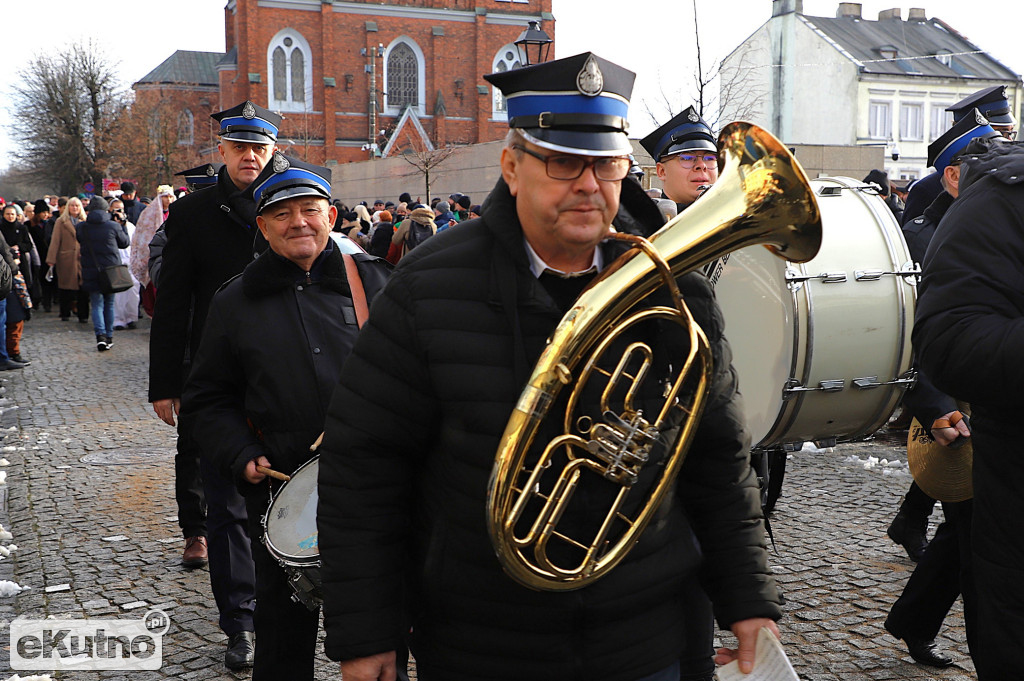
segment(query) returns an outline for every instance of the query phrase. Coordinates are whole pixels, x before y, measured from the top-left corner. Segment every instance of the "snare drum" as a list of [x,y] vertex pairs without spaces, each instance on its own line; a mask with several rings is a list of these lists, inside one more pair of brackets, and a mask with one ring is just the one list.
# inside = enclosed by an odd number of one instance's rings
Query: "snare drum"
[[294,592],[292,599],[303,604],[311,610],[317,609],[322,602],[318,534],[316,519],[318,500],[317,482],[319,465],[317,456],[304,464],[291,475],[291,479],[279,488],[262,520],[263,532],[263,542],[271,556],[281,565],[288,577],[288,581]]
[[910,337],[916,297],[917,272],[895,218],[873,187],[849,178],[831,177],[810,180],[822,215],[823,240],[818,256],[805,264],[794,264],[775,257],[763,245],[740,249],[707,269],[725,318],[725,335],[731,345],[753,447],[766,447],[807,441],[856,440],[868,436],[884,424],[912,380]]

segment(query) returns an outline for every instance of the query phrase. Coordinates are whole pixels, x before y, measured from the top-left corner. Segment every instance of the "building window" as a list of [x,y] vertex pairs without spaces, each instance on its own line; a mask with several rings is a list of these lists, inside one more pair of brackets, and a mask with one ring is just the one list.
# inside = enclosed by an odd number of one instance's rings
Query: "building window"
[[312,95],[312,69],[311,50],[306,40],[296,30],[288,28],[281,31],[270,41],[268,48],[268,71],[270,75],[268,92],[269,108],[278,111],[309,111],[313,110]]
[[[499,50],[494,59],[492,65],[492,72],[504,72],[521,67],[520,58],[516,46],[510,43]],[[504,96],[498,88],[492,86],[492,114],[495,119],[504,119],[507,117],[506,110],[506,102]]]
[[424,115],[424,60],[422,52],[416,43],[407,37],[400,37],[387,48],[384,60],[385,70],[384,82],[385,86],[385,112],[397,116],[408,106],[412,106],[418,115]]
[[924,139],[923,134],[923,105],[919,103],[901,103],[900,120],[900,140],[921,141]]
[[931,115],[929,135],[929,142],[934,141],[953,125],[953,112],[944,110],[951,104],[933,104],[931,108]]
[[949,51],[945,50],[940,50],[935,56],[936,60],[947,67],[951,67],[952,59],[952,55]]
[[891,102],[871,101],[869,107],[868,136],[875,139],[890,139],[892,131],[891,122]]
[[194,117],[192,113],[189,109],[185,109],[179,114],[178,121],[178,131],[177,144],[181,146],[189,146],[193,145],[194,135]]

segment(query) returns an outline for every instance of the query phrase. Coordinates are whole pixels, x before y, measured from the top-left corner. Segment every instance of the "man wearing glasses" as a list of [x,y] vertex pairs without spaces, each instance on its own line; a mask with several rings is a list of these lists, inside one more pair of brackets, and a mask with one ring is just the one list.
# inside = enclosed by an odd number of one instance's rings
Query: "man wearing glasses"
[[718,148],[716,139],[710,128],[692,105],[643,139],[641,144],[657,162],[657,176],[663,181],[665,197],[676,201],[679,213],[691,204],[718,179]]
[[[691,628],[686,606],[688,587],[701,581],[713,599],[719,621],[737,635],[741,660],[752,661],[757,633],[780,616],[777,591],[767,564],[756,479],[751,471],[730,355],[708,281],[697,273],[678,278],[681,290],[713,347],[714,361],[709,401],[673,492],[635,547],[613,571],[588,587],[568,592],[537,591],[520,585],[504,572],[489,538],[485,512],[489,477],[505,427],[548,337],[584,287],[627,248],[619,241],[605,241],[620,203],[629,202],[623,189],[631,146],[625,131],[634,74],[590,53],[484,77],[506,96],[510,129],[500,160],[502,173],[480,217],[446,230],[412,251],[377,298],[343,372],[329,410],[320,463],[318,524],[323,580],[327,656],[340,662],[344,680],[393,679],[402,666],[395,654],[407,640],[422,681],[520,680],[675,681],[692,678],[695,669],[681,659]],[[558,528],[582,537],[581,527],[607,510],[594,486],[577,494]],[[626,332],[627,337],[657,346],[664,359],[681,356],[683,330],[654,324]],[[661,402],[670,359],[655,362],[633,398],[647,412]],[[535,456],[561,429],[568,391],[561,391],[530,452]],[[581,412],[599,414],[599,397],[584,391]],[[664,447],[650,451],[655,468],[663,460]],[[720,662],[731,660],[738,652],[722,649]],[[650,304],[663,304],[669,296],[659,291]]]

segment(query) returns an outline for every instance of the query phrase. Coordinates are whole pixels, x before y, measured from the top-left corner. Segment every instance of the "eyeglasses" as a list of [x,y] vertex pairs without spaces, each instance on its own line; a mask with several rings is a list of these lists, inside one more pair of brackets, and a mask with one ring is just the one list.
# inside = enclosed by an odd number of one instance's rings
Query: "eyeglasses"
[[579,178],[587,168],[593,167],[596,179],[604,181],[620,181],[627,175],[631,163],[627,157],[601,157],[590,159],[581,156],[571,155],[554,155],[546,156],[535,152],[520,145],[513,145],[512,148],[523,152],[545,163],[547,176],[552,179],[563,180],[573,180]]
[[688,154],[679,154],[674,157],[684,169],[689,170],[695,166],[698,160],[702,161],[705,167],[709,167],[713,166],[717,168],[718,155],[715,153],[706,153],[702,155]]

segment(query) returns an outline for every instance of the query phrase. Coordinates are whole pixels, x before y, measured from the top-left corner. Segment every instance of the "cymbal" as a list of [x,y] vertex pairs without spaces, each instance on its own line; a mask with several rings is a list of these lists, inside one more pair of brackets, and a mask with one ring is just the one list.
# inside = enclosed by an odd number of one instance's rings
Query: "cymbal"
[[973,498],[972,470],[973,458],[973,448],[970,438],[961,448],[953,449],[940,445],[929,437],[926,430],[915,418],[912,422],[908,433],[907,455],[910,472],[918,486],[928,495],[940,501],[951,502],[964,501]]

